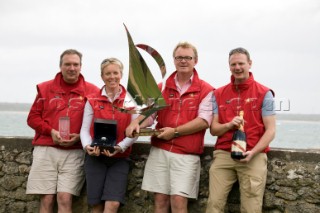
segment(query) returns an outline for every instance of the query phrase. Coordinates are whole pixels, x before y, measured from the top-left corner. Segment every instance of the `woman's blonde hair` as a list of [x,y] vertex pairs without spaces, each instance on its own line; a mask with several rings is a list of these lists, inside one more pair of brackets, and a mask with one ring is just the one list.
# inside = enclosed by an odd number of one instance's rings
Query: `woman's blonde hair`
[[119,59],[115,58],[108,58],[104,59],[101,63],[101,76],[103,73],[103,69],[107,66],[111,64],[115,64],[119,66],[121,74],[122,76],[123,74],[123,64]]

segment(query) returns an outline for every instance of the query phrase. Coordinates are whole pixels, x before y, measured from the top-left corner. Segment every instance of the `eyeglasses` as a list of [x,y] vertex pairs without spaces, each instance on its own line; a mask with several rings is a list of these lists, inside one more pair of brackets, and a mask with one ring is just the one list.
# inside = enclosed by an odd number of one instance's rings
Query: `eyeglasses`
[[194,58],[190,56],[177,56],[175,57],[174,58],[174,59],[180,62],[183,60],[188,61],[190,61]]

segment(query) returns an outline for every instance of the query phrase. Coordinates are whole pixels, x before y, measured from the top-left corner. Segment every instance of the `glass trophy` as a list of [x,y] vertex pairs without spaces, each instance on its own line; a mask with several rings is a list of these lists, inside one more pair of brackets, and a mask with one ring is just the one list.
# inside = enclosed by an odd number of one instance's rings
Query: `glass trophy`
[[67,115],[66,117],[60,117],[59,120],[59,132],[60,136],[62,139],[63,140],[70,140],[70,119]]

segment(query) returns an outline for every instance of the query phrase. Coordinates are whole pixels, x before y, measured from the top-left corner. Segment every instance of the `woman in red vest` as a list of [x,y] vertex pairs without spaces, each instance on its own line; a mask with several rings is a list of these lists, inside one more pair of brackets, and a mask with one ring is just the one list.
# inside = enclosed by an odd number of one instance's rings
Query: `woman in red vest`
[[[135,139],[133,138],[125,138],[124,132],[126,128],[130,123],[133,116],[129,114],[123,113],[116,109],[122,107],[126,94],[126,89],[119,83],[122,77],[123,65],[120,60],[113,58],[107,58],[101,64],[101,77],[105,84],[102,88],[99,93],[93,94],[87,97],[87,101],[85,107],[83,121],[80,135],[83,146],[87,154],[85,161],[85,168],[87,188],[87,197],[89,205],[92,205],[92,212],[117,212],[120,204],[124,204],[125,195],[127,183],[127,177],[129,170],[129,163],[128,158],[131,151],[131,146]],[[112,121],[112,123],[116,123],[116,144],[113,152],[106,150],[102,150],[97,146],[91,146],[94,136],[94,119],[100,119]]]

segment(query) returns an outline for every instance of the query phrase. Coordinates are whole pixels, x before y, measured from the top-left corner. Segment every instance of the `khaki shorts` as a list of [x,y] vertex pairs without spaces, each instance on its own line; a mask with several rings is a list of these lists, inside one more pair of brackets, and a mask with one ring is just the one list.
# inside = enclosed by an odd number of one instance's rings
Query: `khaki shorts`
[[201,169],[200,162],[200,158],[198,155],[194,155],[178,154],[166,151],[155,147],[151,147],[149,156],[146,165],[143,178],[142,189],[148,191],[170,195],[179,195],[184,197],[197,199],[198,195],[199,188],[200,170]]
[[79,196],[85,179],[83,166],[84,164],[84,158],[85,154],[83,150],[78,149],[74,150],[64,150],[51,147],[47,146],[35,146],[33,153],[33,160],[30,172],[28,178],[26,194],[55,194],[58,192],[66,192],[74,195]]

